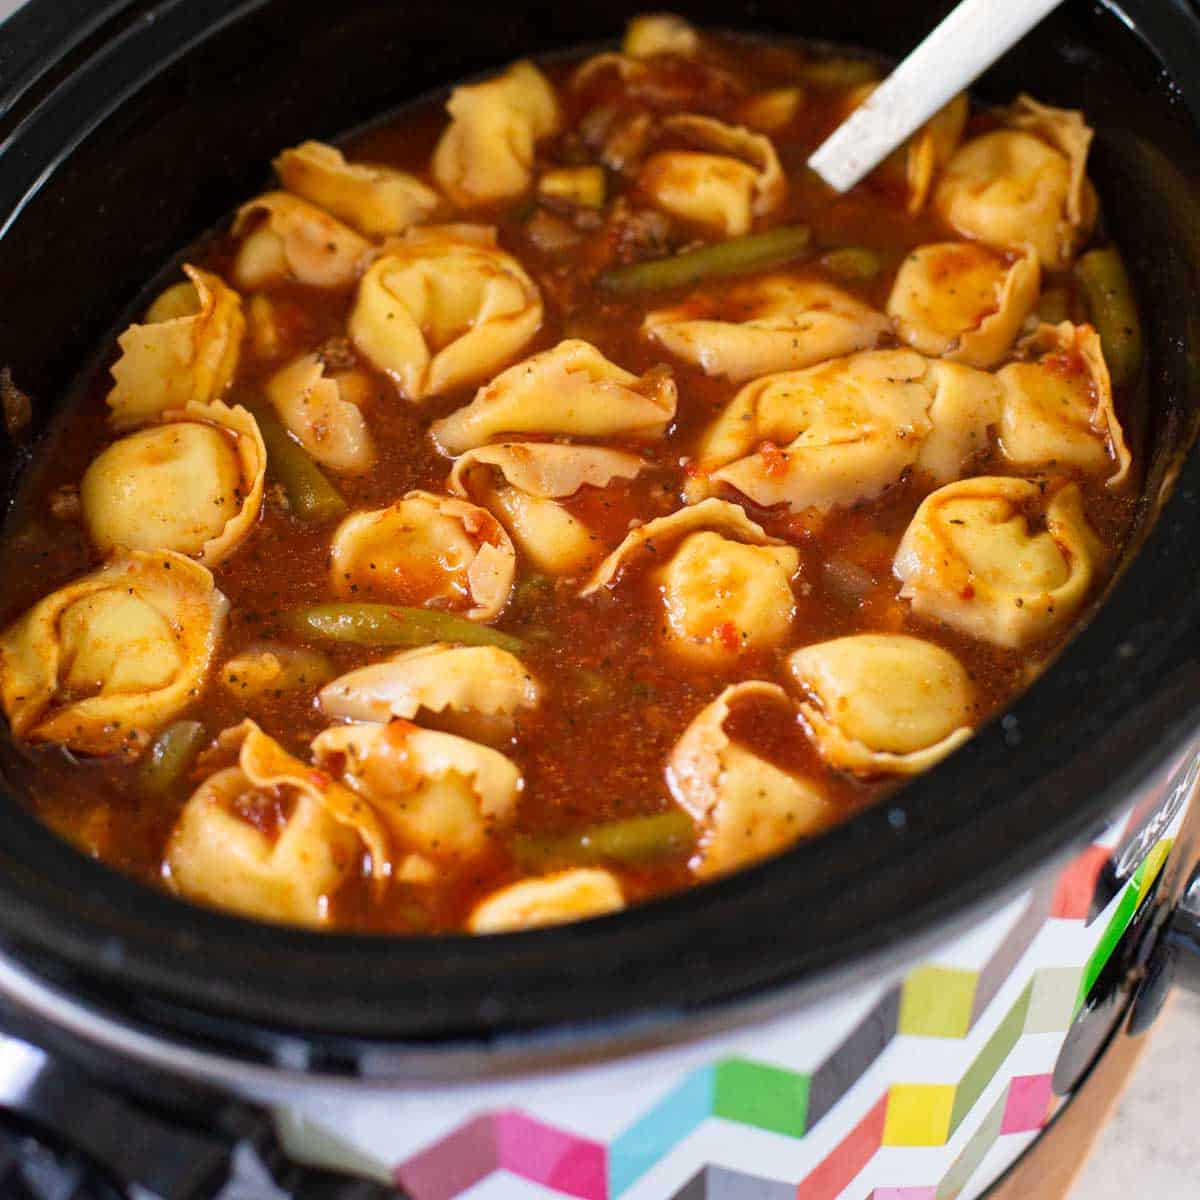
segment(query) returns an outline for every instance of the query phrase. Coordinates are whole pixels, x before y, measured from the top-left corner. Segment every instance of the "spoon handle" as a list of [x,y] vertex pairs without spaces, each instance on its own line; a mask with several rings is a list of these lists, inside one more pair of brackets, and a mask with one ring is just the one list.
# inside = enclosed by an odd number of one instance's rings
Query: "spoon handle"
[[839,193],[855,185],[954,96],[967,87],[1063,0],[962,0],[810,157],[808,165]]

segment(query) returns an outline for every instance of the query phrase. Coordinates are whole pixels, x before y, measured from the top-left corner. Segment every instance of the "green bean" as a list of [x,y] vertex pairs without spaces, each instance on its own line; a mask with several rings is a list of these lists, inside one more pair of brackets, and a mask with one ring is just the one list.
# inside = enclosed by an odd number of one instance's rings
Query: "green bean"
[[1103,351],[1115,387],[1123,387],[1133,382],[1140,368],[1143,352],[1140,323],[1129,280],[1119,253],[1114,247],[1089,251],[1075,263],[1074,274],[1083,292],[1089,315],[1099,334]]
[[665,813],[631,818],[594,825],[576,833],[554,838],[524,837],[514,841],[514,855],[521,866],[531,868],[557,862],[585,865],[606,862],[634,864],[687,853],[694,843],[695,831],[692,818],[681,809],[671,809]]
[[441,641],[470,645],[492,645],[515,653],[523,649],[525,644],[521,639],[470,620],[437,610],[356,602],[333,602],[298,607],[287,612],[285,620],[292,632],[302,636],[351,645],[380,647],[424,645]]
[[801,254],[810,242],[811,232],[807,225],[779,226],[766,232],[731,239],[673,256],[645,261],[612,269],[601,274],[598,281],[603,287],[620,292],[663,289],[691,284],[703,280],[741,274],[784,264]]
[[161,796],[170,791],[189,769],[206,738],[206,729],[200,722],[192,720],[180,720],[168,726],[158,734],[139,767],[139,790],[148,795]]
[[879,254],[865,247],[846,247],[826,252],[820,260],[825,269],[836,276],[846,279],[867,279],[876,277],[882,269],[882,264]]
[[834,88],[856,86],[879,80],[880,72],[878,65],[868,59],[836,58],[827,58],[804,63],[799,72],[802,81],[813,86]]
[[345,501],[308,453],[288,432],[269,405],[256,399],[247,400],[244,396],[237,396],[235,401],[248,409],[255,418],[267,449],[269,473],[285,488],[292,511],[302,520],[309,522],[323,522],[343,515],[349,510]]

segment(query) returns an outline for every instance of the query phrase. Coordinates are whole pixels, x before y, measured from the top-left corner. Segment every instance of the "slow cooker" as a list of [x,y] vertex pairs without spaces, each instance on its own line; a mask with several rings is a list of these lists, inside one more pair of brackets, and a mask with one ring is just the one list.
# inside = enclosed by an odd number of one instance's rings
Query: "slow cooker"
[[[249,922],[150,892],[62,843],[22,807],[16,758],[5,743],[0,856],[0,1067],[5,1195],[238,1195],[609,1198],[729,1197],[906,1200],[983,1195],[1062,1107],[1116,1028],[1148,1026],[1173,976],[1196,979],[1200,892],[1187,891],[1198,848],[1180,831],[1200,770],[1200,136],[1200,10],[1186,0],[1070,0],[979,82],[983,102],[1030,90],[1050,103],[1085,109],[1098,131],[1091,172],[1132,275],[1148,340],[1143,400],[1146,490],[1127,561],[1081,633],[1019,703],[931,773],[833,832],[739,875],[583,925],[469,940],[324,935]],[[638,4],[506,5],[285,0],[32,0],[0,29],[0,363],[35,401],[32,429],[3,440],[3,486],[9,496],[45,429],[68,404],[82,366],[169,258],[259,186],[277,147],[342,133],[421,94],[516,58],[614,38]],[[742,0],[681,6],[696,23],[841,44],[899,57],[950,8],[948,1],[821,5]]]

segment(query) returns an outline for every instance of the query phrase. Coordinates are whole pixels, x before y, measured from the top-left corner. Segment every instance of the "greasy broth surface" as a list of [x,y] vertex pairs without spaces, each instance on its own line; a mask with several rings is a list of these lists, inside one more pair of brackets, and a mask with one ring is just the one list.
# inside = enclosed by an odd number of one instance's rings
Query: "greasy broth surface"
[[[733,672],[691,667],[660,650],[655,630],[663,609],[646,578],[587,599],[577,599],[577,582],[545,583],[519,559],[515,592],[496,627],[530,638],[524,660],[544,687],[543,702],[501,749],[520,766],[525,782],[516,824],[466,871],[429,887],[393,883],[379,898],[355,878],[334,899],[336,926],[405,932],[458,928],[481,895],[522,875],[509,840],[569,833],[608,819],[665,811],[673,804],[663,778],[665,758],[690,720],[731,681],[754,678],[783,680],[782,661],[794,647],[857,631],[908,631],[941,644],[957,655],[973,677],[980,724],[1028,684],[1065,637],[1008,651],[913,618],[890,569],[895,546],[928,488],[908,478],[875,501],[810,519],[744,505],[751,517],[801,550],[793,636],[775,652],[743,655]],[[585,337],[612,361],[635,373],[669,361],[679,388],[678,415],[665,440],[634,446],[655,468],[602,494],[588,489],[568,502],[615,545],[636,517],[646,520],[679,508],[689,454],[699,431],[742,385],[707,376],[637,336],[643,313],[673,302],[683,291],[613,295],[592,283],[596,270],[634,256],[618,231],[604,224],[567,255],[542,252],[530,241],[528,201],[470,215],[499,225],[501,245],[521,261],[542,290],[547,319],[521,358],[570,336]],[[882,310],[900,260],[917,245],[954,236],[928,212],[909,217],[900,198],[875,180],[836,198],[802,167],[809,153],[845,115],[849,88],[810,88],[797,116],[773,139],[788,178],[789,198],[766,224],[808,223],[813,229],[812,270],[824,248],[861,245],[879,253],[884,267],[875,279],[832,281]],[[149,801],[135,787],[137,766],[110,760],[76,761],[57,748],[23,748],[35,812],[89,852],[148,882],[160,881],[163,846],[182,805],[215,760],[205,753],[172,796]],[[108,375],[99,372],[79,409],[44,448],[28,479],[0,561],[6,588],[1,618],[7,623],[36,600],[101,561],[78,522],[52,516],[49,496],[60,485],[76,484],[95,454],[114,439],[104,422]],[[268,497],[255,532],[213,575],[232,605],[217,664],[262,639],[297,642],[278,622],[281,609],[329,598],[327,561],[331,526],[305,526]],[[443,492],[450,464],[425,435],[428,423],[470,401],[474,386],[417,405],[403,401],[379,374],[366,412],[380,460],[366,477],[335,481],[352,509],[383,507],[414,487]],[[249,715],[293,753],[306,759],[309,740],[328,724],[309,690],[247,699],[222,684],[219,664],[188,716],[200,720],[211,737]],[[767,758],[819,780],[847,815],[883,796],[896,781],[865,782],[824,767],[794,717],[777,712],[736,711],[728,729]],[[429,156],[446,120],[439,104],[406,112],[342,146],[349,158],[386,162],[428,177]],[[343,334],[354,291],[326,291],[296,285],[272,293],[287,306],[290,357]],[[753,91],[792,81],[802,52],[740,40],[723,42],[727,67]],[[621,103],[621,84],[610,78],[574,95],[565,88],[567,66],[549,69],[565,106],[567,132],[541,146],[539,159],[570,164],[577,154],[571,127],[596,103]],[[1132,499],[1111,494],[1094,478],[1080,477],[1089,521],[1115,553],[1131,519]],[[630,901],[689,884],[686,853],[634,868],[617,868]],[[287,358],[258,361],[247,341],[234,390],[256,390]],[[194,249],[188,260],[227,275],[234,243],[221,236]],[[343,671],[392,653],[313,643]],[[733,100],[719,89],[706,89],[682,107],[732,120]],[[1046,277],[1043,287],[1067,287],[1069,310],[1081,320],[1081,302],[1067,278]],[[1003,463],[983,461],[973,473],[1014,474]],[[603,687],[580,688],[580,671],[599,673]],[[610,184],[637,199],[635,186],[610,175]]]

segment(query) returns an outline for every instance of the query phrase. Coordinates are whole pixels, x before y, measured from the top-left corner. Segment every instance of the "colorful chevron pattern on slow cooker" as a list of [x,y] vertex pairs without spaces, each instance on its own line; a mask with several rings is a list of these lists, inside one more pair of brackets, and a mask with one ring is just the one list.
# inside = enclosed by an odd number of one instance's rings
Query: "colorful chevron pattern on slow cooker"
[[[954,1200],[995,1147],[1040,1130],[1054,1106],[1049,1067],[1084,997],[1153,884],[1172,844],[1166,837],[1153,846],[1104,912],[1089,958],[1072,966],[1044,965],[1033,971],[1019,993],[998,1010],[995,1002],[1050,918],[1076,926],[1087,923],[1096,883],[1110,853],[1094,846],[1071,863],[1059,877],[1029,894],[1024,907],[978,969],[933,963],[917,967],[881,996],[816,1068],[804,1072],[738,1055],[726,1056],[692,1071],[612,1139],[589,1138],[517,1108],[481,1113],[396,1166],[395,1179],[416,1200],[450,1200],[501,1171],[515,1188],[487,1194],[521,1196],[519,1179],[536,1186],[529,1196],[551,1193],[583,1200],[611,1200],[653,1194],[665,1200],[776,1200]],[[731,1124],[762,1137],[789,1139],[798,1145],[827,1119],[847,1126],[816,1163],[792,1178],[711,1164],[700,1166],[681,1187],[646,1192],[651,1172],[694,1139],[693,1153],[703,1154],[703,1143]],[[860,1096],[897,1038],[915,1039],[905,1045],[944,1046],[990,1029],[955,1080],[890,1079],[865,1103]],[[879,1154],[946,1146],[964,1131],[957,1154],[933,1179],[853,1194],[846,1191]],[[1045,1070],[1005,1075],[1025,1038],[1046,1042]],[[854,1092],[860,1099],[854,1112],[842,1104]]]
[[[723,1060],[688,1077],[663,1101],[607,1147],[512,1111],[480,1116],[399,1167],[396,1178],[417,1200],[448,1200],[495,1170],[502,1169],[581,1200],[614,1200],[711,1116],[798,1139],[837,1101],[831,1093],[821,1096],[820,1071],[813,1075],[791,1072],[766,1064],[735,1058]],[[788,1192],[799,1200],[833,1200],[881,1146],[939,1146],[950,1139],[1023,1033],[1065,1032],[1073,1015],[1081,971],[1050,968],[1034,977],[957,1085],[896,1083],[888,1090],[827,1159]],[[1039,1129],[1050,1110],[1050,1075],[1014,1078],[995,1116],[995,1134],[976,1149],[986,1150],[999,1134]],[[852,1043],[841,1048],[841,1060],[861,1048]],[[894,1013],[900,1011],[893,994],[885,1004]],[[835,1076],[832,1059],[822,1066]]]

